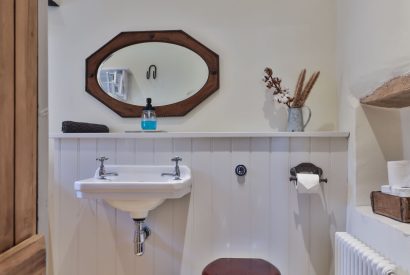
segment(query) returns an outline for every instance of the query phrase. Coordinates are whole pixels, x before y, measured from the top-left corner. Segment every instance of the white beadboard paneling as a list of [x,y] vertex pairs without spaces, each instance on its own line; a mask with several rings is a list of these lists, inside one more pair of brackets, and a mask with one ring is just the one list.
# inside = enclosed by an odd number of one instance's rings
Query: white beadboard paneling
[[250,138],[237,138],[232,140],[232,147],[231,168],[229,172],[231,173],[231,209],[230,214],[231,232],[230,231],[231,239],[231,257],[251,257],[251,237],[252,233],[251,228],[251,193],[250,193],[252,181],[249,173],[242,177],[238,177],[234,172],[237,165],[242,164],[249,168],[250,154]]
[[[117,253],[116,246],[116,210],[102,200],[97,200],[97,246],[96,250],[97,258],[97,275],[109,275],[116,274],[117,266],[116,258]],[[116,139],[97,139],[97,157],[105,156],[109,158],[106,162],[108,164],[116,164]]]
[[[173,215],[172,217],[173,221],[173,241],[172,245],[174,252],[174,256],[172,274],[182,274],[183,270],[184,257],[188,255],[184,253],[185,250],[190,251],[192,227],[188,222],[188,215],[191,199],[191,195],[187,195],[180,199],[174,200]],[[188,263],[192,260],[188,257],[184,263]]]
[[289,261],[289,250],[289,220],[294,218],[288,214],[289,202],[289,194],[291,186],[289,182],[289,175],[290,163],[289,154],[290,138],[275,138],[271,139],[270,166],[269,172],[270,178],[270,202],[271,216],[269,217],[270,229],[270,262],[275,264],[283,274],[289,274]]
[[[97,241],[97,208],[96,210],[97,205],[96,200],[79,200],[81,207],[80,217],[78,225],[79,226],[77,259],[78,263],[78,274],[83,275],[97,275],[97,257],[96,253]],[[96,159],[97,153],[97,143],[95,139],[79,139],[79,152],[78,165],[79,169],[78,178],[88,178],[95,172],[97,165]]]
[[149,139],[136,139],[135,142],[135,154],[136,164],[141,165],[147,165],[154,164],[154,141]]
[[78,178],[78,140],[76,139],[61,140],[60,165],[60,179],[58,216],[59,230],[56,235],[58,239],[59,259],[58,258],[59,265],[57,274],[66,275],[78,273],[77,253],[78,249],[78,222],[80,203],[75,197],[73,186],[73,182]]
[[136,162],[136,156],[135,152],[136,148],[135,140],[133,139],[117,139],[116,142],[116,163],[120,165],[123,164],[135,164]]
[[[288,252],[289,262],[289,275],[310,274],[309,252],[310,242],[310,194],[299,194],[295,188],[290,188],[289,202],[288,206],[289,216],[289,236],[288,234],[289,242],[289,248]],[[290,162],[291,168],[302,162],[308,162],[310,159],[310,138],[290,138]],[[297,264],[294,263],[296,258]]]
[[[154,273],[160,275],[167,275],[173,268],[174,251],[172,246],[173,242],[173,210],[174,204],[173,200],[167,200],[161,205],[152,211],[151,212],[153,222],[152,241],[155,247],[154,256]],[[172,165],[171,158],[174,156],[172,139],[158,139],[154,141],[154,163],[158,165]]]
[[231,166],[231,139],[227,138],[214,138],[212,141],[212,158],[211,169],[212,181],[215,187],[212,190],[212,215],[214,220],[213,225],[211,228],[213,239],[213,251],[212,256],[215,258],[230,257],[231,238],[230,234],[231,228],[231,207],[232,203],[231,192],[231,178],[233,172]]
[[251,141],[249,169],[250,202],[250,217],[249,219],[251,227],[251,258],[266,258],[269,253],[270,246],[268,241],[270,238],[270,221],[267,217],[271,217],[270,200],[270,149],[270,139],[266,138],[252,138]]
[[[331,139],[331,159],[329,175],[329,196],[331,199],[328,206],[332,221],[331,228],[334,237],[334,232],[340,231],[346,227],[346,222],[345,215],[346,217],[347,194],[346,189],[347,189],[347,153],[347,143],[342,139]],[[341,171],[346,171],[345,173]]]
[[[134,223],[129,214],[121,211],[116,211],[116,250],[116,274],[119,275],[135,274],[136,268],[134,264],[134,247],[133,243],[134,231]],[[122,139],[120,140],[116,139],[116,164],[135,164],[136,160],[135,149],[135,140],[131,139]]]
[[[52,247],[50,248],[60,247],[59,244],[60,243],[58,234],[61,230],[59,219],[59,212],[60,192],[61,184],[60,180],[61,168],[61,140],[57,139],[53,143],[54,152],[53,153],[53,162],[54,166],[50,168],[53,179],[49,184],[49,196],[48,200],[49,214],[49,243],[47,248]],[[61,268],[60,260],[60,249],[53,249],[53,255],[47,254],[48,265],[54,274]]]
[[193,212],[194,210],[193,218],[194,226],[193,224],[192,255],[192,274],[201,274],[202,270],[205,266],[212,258],[211,254],[212,250],[212,242],[213,238],[212,233],[213,220],[212,213],[213,194],[212,190],[213,186],[212,178],[210,173],[211,157],[211,138],[200,138],[192,140],[192,148],[191,171],[193,174],[193,186],[191,195],[191,199],[193,199]]
[[116,270],[116,274],[119,275],[136,274],[136,267],[134,263],[135,258],[133,241],[134,235],[134,222],[131,218],[129,214],[121,211],[117,211],[116,214]]
[[[329,184],[325,183],[322,183],[320,193],[316,194],[310,196],[310,244],[309,253],[311,274],[332,274],[331,267],[332,253],[331,238],[335,235],[329,232],[330,220],[330,216],[327,210],[327,198],[329,198]],[[330,138],[312,138],[310,141],[310,161],[325,171],[323,177],[327,178],[330,170]]]
[[[347,139],[339,137],[288,136],[278,137],[261,136],[255,137],[213,137],[135,138],[131,136],[114,138],[71,138],[56,139],[54,149],[54,179],[50,189],[50,220],[53,268],[54,274],[99,274],[122,275],[133,274],[156,275],[199,275],[208,263],[220,257],[256,257],[266,259],[278,267],[284,275],[332,275],[333,258],[332,253],[333,232],[345,228],[347,185]],[[106,156],[110,158],[106,163],[119,164],[172,164],[170,159],[177,155],[183,158],[182,164],[189,165],[193,174],[193,186],[191,194],[179,199],[167,201],[149,214],[147,221],[153,231],[146,243],[144,256],[136,257],[133,253],[133,222],[128,214],[114,209],[101,200],[81,200],[74,197],[73,182],[77,179],[92,176],[98,164],[94,159],[98,156]],[[297,193],[293,185],[289,183],[289,168],[307,160],[321,166],[330,183],[323,184],[320,194],[307,195]],[[245,177],[237,177],[233,169],[239,164],[247,165],[248,173]]]
[[[135,263],[135,270],[137,270],[142,274],[154,274],[154,254],[155,250],[154,237],[150,236],[148,240],[145,243],[145,251],[143,257],[134,257]],[[135,139],[135,163],[141,165],[150,165],[154,164],[154,144],[153,140],[147,139]],[[153,220],[153,215],[149,215],[146,221],[149,226],[153,229],[154,225]]]
[[[188,274],[191,274],[190,264],[191,260],[190,256],[192,239],[192,225],[193,227],[192,219],[188,219],[194,214],[190,211],[192,204],[191,196],[190,194],[180,199],[174,200],[173,219],[173,231],[174,235],[173,244],[175,255],[174,266],[172,274],[182,274],[185,272],[189,271]],[[173,140],[174,151],[174,155],[182,158],[181,164],[191,167],[191,159],[192,143],[190,138],[179,138]],[[187,267],[183,268],[186,263]]]

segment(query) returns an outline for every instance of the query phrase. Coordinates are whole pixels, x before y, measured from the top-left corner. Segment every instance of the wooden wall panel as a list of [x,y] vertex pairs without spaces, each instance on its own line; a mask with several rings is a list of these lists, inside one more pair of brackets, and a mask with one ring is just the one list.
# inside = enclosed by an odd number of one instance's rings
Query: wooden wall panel
[[0,212],[0,253],[13,246],[14,240],[14,147],[14,0],[2,0],[0,3],[0,92],[0,161],[0,199],[1,203]]
[[0,2],[0,130],[0,274],[8,275],[39,274],[45,274],[45,245],[43,236],[36,235],[37,223],[36,207],[37,203],[37,52],[37,15],[38,11],[37,0],[30,1],[18,0],[5,0]]
[[15,0],[16,17],[15,46],[16,50],[15,55],[15,85],[15,130],[15,160],[16,164],[15,169],[15,242],[18,243],[28,238],[36,233],[37,175],[37,64],[37,45],[38,41],[37,28],[37,1]]
[[[52,194],[59,194],[58,203],[49,209],[53,218],[51,228],[60,232],[52,242],[52,259],[59,258],[54,264],[54,274],[93,274],[128,275],[134,274],[155,275],[199,275],[206,264],[219,257],[261,257],[277,265],[284,275],[331,275],[333,231],[345,229],[345,221],[347,182],[347,140],[343,138],[284,138],[191,138],[157,139],[57,139],[55,177]],[[80,178],[91,177],[97,167],[94,156],[108,156],[111,164],[169,164],[171,156],[180,155],[183,159],[183,164],[189,165],[193,174],[193,188],[191,194],[180,199],[167,201],[149,214],[147,221],[150,225],[153,233],[146,243],[146,253],[140,258],[132,254],[132,243],[133,223],[126,213],[114,209],[101,201],[76,199],[73,190],[74,175]],[[323,167],[325,176],[329,178],[329,183],[323,185],[320,193],[312,195],[298,194],[289,180],[289,168],[303,161],[312,161]],[[247,165],[249,174],[244,178],[237,178],[233,168],[240,163]],[[69,244],[77,249],[68,249]]]
[[45,265],[46,260],[46,256],[45,241],[43,236],[38,235],[34,235],[0,255],[0,274],[5,275],[42,275],[46,274]]

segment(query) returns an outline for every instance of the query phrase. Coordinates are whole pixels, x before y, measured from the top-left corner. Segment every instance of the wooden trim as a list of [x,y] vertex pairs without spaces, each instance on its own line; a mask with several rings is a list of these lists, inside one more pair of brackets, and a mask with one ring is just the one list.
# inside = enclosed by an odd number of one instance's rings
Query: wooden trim
[[36,211],[37,199],[37,88],[37,55],[38,57],[37,48],[37,0],[15,0],[16,6],[16,69],[15,116],[15,196],[15,242],[16,244],[28,238],[36,233],[37,215]]
[[113,98],[103,91],[98,83],[97,76],[99,67],[106,58],[116,51],[130,45],[148,42],[161,42],[179,45],[187,48],[198,54],[206,63],[208,67],[209,73],[207,81],[199,91],[190,97],[182,101],[172,104],[156,107],[156,112],[157,116],[183,116],[193,109],[213,93],[219,89],[219,56],[202,44],[181,30],[174,31],[153,31],[131,32],[123,32],[115,37],[86,59],[86,91],[119,115],[123,117],[140,117],[142,112],[143,106],[139,106],[125,103]]
[[375,90],[372,94],[365,97],[359,101],[363,104],[370,105],[389,108],[399,108],[406,107],[410,106],[410,75],[406,75],[393,78]]
[[14,242],[14,162],[14,0],[2,0],[0,3],[0,97],[0,188],[0,253],[12,247]]
[[0,255],[0,274],[5,275],[26,275],[28,274],[33,275],[46,274],[46,258],[45,241],[43,236],[39,235],[35,235],[24,241],[18,245],[12,248]]

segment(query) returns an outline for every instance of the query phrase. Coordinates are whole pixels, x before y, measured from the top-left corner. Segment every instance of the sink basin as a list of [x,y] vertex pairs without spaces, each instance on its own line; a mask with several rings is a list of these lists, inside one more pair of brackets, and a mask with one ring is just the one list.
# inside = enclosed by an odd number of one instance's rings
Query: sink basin
[[94,177],[76,181],[74,185],[77,198],[103,199],[113,207],[130,213],[133,219],[145,219],[149,211],[155,208],[161,204],[167,199],[171,199],[180,198],[191,192],[191,170],[185,165],[180,166],[181,175],[179,180],[175,180],[173,176],[162,176],[161,173],[172,173],[176,167],[170,165],[156,166],[132,165],[105,165],[106,173],[115,172],[119,174],[116,176],[107,176],[106,179],[98,179],[98,172],[98,167]]

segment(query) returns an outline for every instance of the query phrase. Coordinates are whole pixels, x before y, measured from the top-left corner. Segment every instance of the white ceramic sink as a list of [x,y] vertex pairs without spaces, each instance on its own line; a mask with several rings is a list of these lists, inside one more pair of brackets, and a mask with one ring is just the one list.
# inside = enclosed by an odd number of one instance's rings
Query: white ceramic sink
[[191,170],[186,166],[180,166],[180,180],[175,180],[173,176],[162,176],[161,173],[170,173],[174,172],[175,167],[170,165],[168,166],[121,165],[105,165],[106,173],[115,172],[119,176],[107,176],[106,179],[98,179],[98,168],[96,171],[95,177],[76,181],[75,188],[77,198],[82,198],[103,199],[112,206],[123,211],[130,212],[132,219],[145,219],[149,211],[157,207],[167,199],[179,198],[191,192]]

